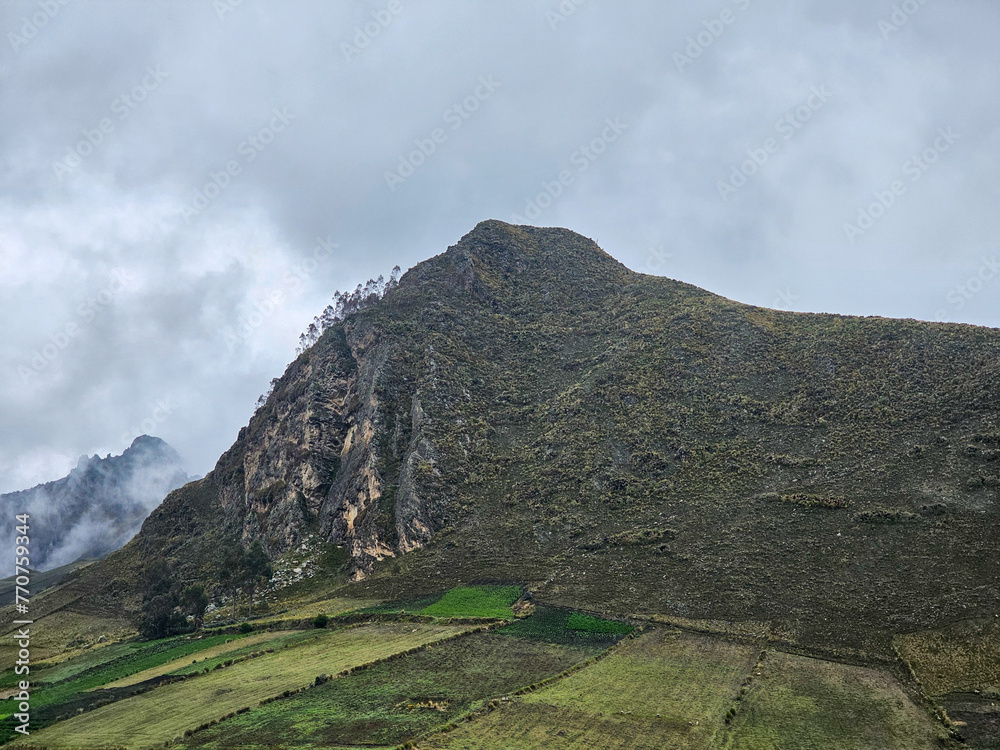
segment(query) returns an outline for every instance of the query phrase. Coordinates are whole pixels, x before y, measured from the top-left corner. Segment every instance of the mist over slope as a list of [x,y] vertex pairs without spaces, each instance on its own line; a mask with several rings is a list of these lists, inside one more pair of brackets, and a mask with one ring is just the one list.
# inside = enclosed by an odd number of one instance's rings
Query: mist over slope
[[102,577],[116,593],[135,585],[137,568],[152,554],[166,554],[187,577],[208,576],[211,552],[221,538],[260,539],[275,556],[312,533],[348,549],[356,589],[391,596],[479,579],[527,582],[541,599],[593,609],[760,623],[790,641],[859,650],[891,658],[892,634],[1000,610],[1000,543],[990,531],[1000,520],[1000,330],[889,319],[785,313],[743,305],[676,281],[634,273],[574,232],[486,221],[446,251],[410,269],[380,302],[336,322],[287,368],[264,405],[206,478],[176,491],[150,516],[136,540],[85,575]]
[[[180,456],[160,438],[139,436],[121,456],[82,456],[77,465],[66,477],[25,490],[0,495],[0,532],[4,539],[14,540],[15,514],[30,513],[31,567],[42,571],[68,564],[82,557],[100,557],[122,546],[138,531],[143,521],[168,493],[190,480],[183,469]],[[0,561],[0,575],[11,575],[14,571],[12,558]]]

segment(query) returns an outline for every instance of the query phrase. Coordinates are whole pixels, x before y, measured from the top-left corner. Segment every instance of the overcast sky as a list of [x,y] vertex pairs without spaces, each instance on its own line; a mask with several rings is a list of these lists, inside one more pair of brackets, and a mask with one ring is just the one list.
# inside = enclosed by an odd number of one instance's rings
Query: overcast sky
[[336,290],[438,254],[485,218],[567,227],[590,237],[632,269],[678,278],[743,302],[786,309],[907,317],[1000,326],[1000,188],[1000,49],[1000,5],[993,0],[842,0],[836,3],[769,0],[503,0],[337,2],[34,0],[0,5],[0,493],[63,476],[82,453],[119,453],[142,431],[163,437],[185,457],[189,473],[206,473],[248,420],[257,397],[293,357],[298,335]]

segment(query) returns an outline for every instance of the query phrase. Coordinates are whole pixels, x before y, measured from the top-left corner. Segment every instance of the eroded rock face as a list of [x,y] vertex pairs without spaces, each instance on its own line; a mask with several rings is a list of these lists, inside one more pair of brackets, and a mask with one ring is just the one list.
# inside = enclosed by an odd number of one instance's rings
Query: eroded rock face
[[440,525],[422,499],[420,471],[433,471],[439,453],[425,432],[430,420],[420,404],[419,377],[409,378],[406,362],[393,362],[392,345],[380,335],[377,324],[367,320],[339,325],[292,365],[230,451],[220,460],[218,471],[224,475],[219,496],[231,525],[246,543],[261,537],[272,554],[281,554],[314,528],[329,542],[346,545],[354,560],[354,578],[364,577],[375,562],[423,546]]

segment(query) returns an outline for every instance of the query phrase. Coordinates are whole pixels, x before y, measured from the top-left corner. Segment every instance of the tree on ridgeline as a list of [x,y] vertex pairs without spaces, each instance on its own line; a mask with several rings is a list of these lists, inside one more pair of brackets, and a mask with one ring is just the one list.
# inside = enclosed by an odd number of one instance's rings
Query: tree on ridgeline
[[313,346],[326,330],[335,323],[342,320],[347,316],[375,304],[398,285],[401,269],[397,264],[393,269],[388,280],[381,275],[376,279],[370,279],[363,285],[359,284],[352,293],[336,291],[333,298],[333,304],[327,306],[320,315],[316,316],[305,332],[300,335],[297,350],[298,355]]
[[260,409],[266,402],[273,392],[280,378],[274,377],[270,382],[269,388],[265,394],[261,394],[258,399],[256,405],[256,409]]

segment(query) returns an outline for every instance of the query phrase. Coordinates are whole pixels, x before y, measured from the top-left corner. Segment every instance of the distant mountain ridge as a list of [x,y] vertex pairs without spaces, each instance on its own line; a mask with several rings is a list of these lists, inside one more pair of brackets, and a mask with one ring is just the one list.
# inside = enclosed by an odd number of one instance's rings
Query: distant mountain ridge
[[[168,493],[189,481],[179,454],[163,440],[144,435],[136,438],[120,456],[82,456],[77,465],[66,477],[25,490],[0,495],[0,507],[3,511],[0,528],[4,539],[14,540],[14,515],[21,513],[30,513],[31,567],[43,571],[68,565],[80,558],[100,558],[119,548],[135,535],[143,521]],[[13,573],[13,558],[0,561],[0,575]]]

